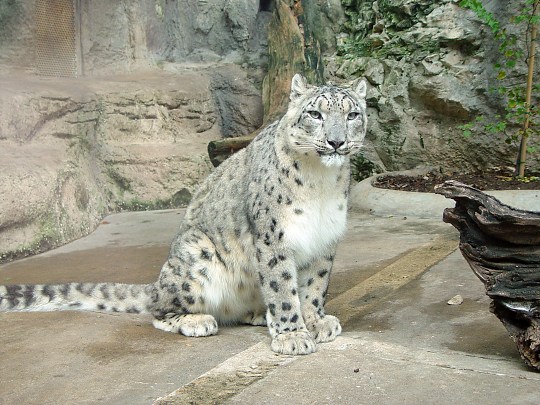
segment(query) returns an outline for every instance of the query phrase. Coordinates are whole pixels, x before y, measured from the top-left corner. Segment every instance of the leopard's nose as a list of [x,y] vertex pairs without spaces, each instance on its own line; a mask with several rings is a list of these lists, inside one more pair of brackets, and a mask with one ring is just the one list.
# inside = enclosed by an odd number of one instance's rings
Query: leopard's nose
[[331,146],[336,150],[340,147],[346,142],[342,141],[327,140],[327,143]]

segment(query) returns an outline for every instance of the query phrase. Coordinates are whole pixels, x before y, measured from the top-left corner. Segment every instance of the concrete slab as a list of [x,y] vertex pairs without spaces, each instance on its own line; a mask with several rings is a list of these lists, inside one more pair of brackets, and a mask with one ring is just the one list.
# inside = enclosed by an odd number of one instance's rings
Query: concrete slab
[[[489,300],[483,292],[483,285],[476,279],[459,253],[455,252],[392,295],[372,306],[371,311],[344,324],[345,334],[332,343],[320,345],[317,353],[309,356],[284,359],[269,370],[268,363],[260,362],[260,357],[271,355],[266,346],[254,346],[235,356],[200,378],[156,402],[157,405],[191,403],[195,398],[204,403],[250,404],[256,399],[257,404],[404,404],[421,403],[453,404],[457,403],[524,404],[537,404],[540,375],[525,367],[503,326],[489,311]],[[226,390],[220,388],[219,382],[231,375],[231,370],[242,372]],[[461,305],[451,306],[446,302],[455,294],[463,295],[464,300]],[[204,385],[204,396],[195,388]]]
[[[472,272],[460,253],[456,251],[441,262],[432,267],[418,279],[410,282],[395,294],[371,308],[369,313],[360,315],[350,320],[348,326],[353,330],[372,333],[380,340],[420,349],[439,350],[452,350],[478,357],[489,356],[502,358],[520,363],[519,355],[514,344],[509,337],[504,327],[489,310],[491,300],[486,296],[483,285]],[[459,294],[463,299],[462,305],[449,305],[447,301]]]
[[347,333],[339,339],[322,346],[317,353],[294,361],[278,368],[261,380],[255,382],[223,403],[230,404],[356,404],[457,404],[538,404],[538,374],[523,370],[513,363],[509,364],[503,361],[483,358],[472,359],[465,354],[449,351],[435,352],[380,341],[375,337],[359,333]]
[[[321,345],[317,354],[299,357],[279,356],[271,352],[266,327],[222,327],[217,336],[197,339],[166,333],[152,328],[149,317],[137,315],[64,312],[60,313],[0,313],[0,357],[4,372],[0,374],[0,403],[51,404],[80,403],[142,404],[197,403],[255,403],[324,403],[443,403],[537,403],[538,374],[526,369],[502,325],[489,311],[489,301],[479,283],[457,251],[446,257],[458,235],[452,227],[439,221],[398,217],[378,217],[352,213],[346,238],[339,249],[329,291],[329,312],[345,310],[344,335],[332,343]],[[183,213],[182,209],[164,212],[131,213],[109,216],[90,237],[39,256],[0,266],[0,283],[82,281],[118,281],[140,283],[155,280]],[[460,306],[450,306],[445,303],[458,293],[465,299]],[[444,254],[435,248],[442,238],[446,241]]]
[[3,372],[0,377],[0,404],[148,404],[158,397],[162,396],[187,383],[231,357],[266,338],[266,329],[261,327],[248,327],[224,328],[219,335],[210,339],[192,339],[155,330],[148,317],[66,312],[62,313],[0,314],[0,355]]

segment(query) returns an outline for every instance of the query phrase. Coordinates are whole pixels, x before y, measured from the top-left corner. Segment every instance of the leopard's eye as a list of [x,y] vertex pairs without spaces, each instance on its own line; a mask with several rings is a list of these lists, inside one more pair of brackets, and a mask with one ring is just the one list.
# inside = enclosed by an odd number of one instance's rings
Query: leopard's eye
[[322,119],[322,115],[319,111],[313,110],[307,112],[311,118],[318,120]]
[[347,118],[349,120],[353,120],[359,117],[360,115],[360,113],[358,112],[353,112],[355,111],[348,113]]

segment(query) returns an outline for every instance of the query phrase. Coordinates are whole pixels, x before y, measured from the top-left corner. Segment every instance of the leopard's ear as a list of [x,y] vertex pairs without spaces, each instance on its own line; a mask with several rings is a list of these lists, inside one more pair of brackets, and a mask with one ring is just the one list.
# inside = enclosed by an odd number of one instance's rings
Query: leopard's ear
[[366,82],[362,79],[358,78],[360,79],[357,79],[352,83],[351,88],[361,99],[365,99],[367,90]]
[[307,80],[302,76],[303,75],[296,73],[292,79],[291,85],[290,100],[292,101],[300,97],[304,94],[305,94],[308,89],[308,87]]

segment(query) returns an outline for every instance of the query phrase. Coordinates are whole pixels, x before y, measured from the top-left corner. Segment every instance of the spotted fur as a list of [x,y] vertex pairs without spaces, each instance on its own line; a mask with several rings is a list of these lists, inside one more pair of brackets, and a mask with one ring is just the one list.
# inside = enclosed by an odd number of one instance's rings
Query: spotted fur
[[231,157],[212,173],[199,189],[188,208],[179,233],[172,244],[169,256],[156,282],[146,285],[76,283],[57,285],[28,285],[0,286],[0,311],[77,310],[116,311],[153,314],[155,328],[191,336],[206,336],[218,333],[218,324],[243,323],[268,326],[272,339],[271,346],[274,351],[287,354],[307,354],[316,350],[316,342],[332,341],[342,331],[338,319],[324,312],[325,297],[337,243],[345,231],[349,180],[349,156],[360,149],[366,130],[365,82],[359,81],[350,88],[330,86],[316,87],[308,85],[302,76],[296,75],[292,81],[289,107],[284,117],[261,132],[248,147]]

